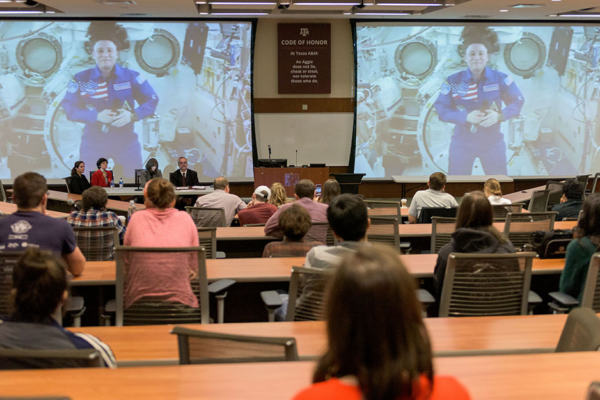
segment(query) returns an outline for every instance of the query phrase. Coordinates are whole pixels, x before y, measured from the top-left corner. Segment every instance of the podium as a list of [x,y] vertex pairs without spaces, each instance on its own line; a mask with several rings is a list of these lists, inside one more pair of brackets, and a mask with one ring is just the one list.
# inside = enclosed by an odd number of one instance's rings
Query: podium
[[333,174],[333,175],[340,185],[341,193],[358,194],[359,185],[361,184],[362,178],[367,174],[361,173],[340,173],[338,174]]
[[288,197],[293,197],[296,183],[303,179],[308,179],[317,184],[323,184],[329,177],[329,167],[323,168],[254,168],[254,181],[255,187],[262,185],[264,185],[270,188],[273,183],[278,182],[284,186]]

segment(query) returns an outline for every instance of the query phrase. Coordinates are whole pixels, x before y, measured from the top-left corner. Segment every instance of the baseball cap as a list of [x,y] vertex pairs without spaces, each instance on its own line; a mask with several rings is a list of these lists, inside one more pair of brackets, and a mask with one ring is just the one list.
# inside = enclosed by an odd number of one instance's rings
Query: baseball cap
[[270,190],[267,186],[263,185],[262,185],[255,189],[254,194],[264,197],[264,196],[263,192],[267,191],[267,200],[269,199],[271,195],[271,191]]

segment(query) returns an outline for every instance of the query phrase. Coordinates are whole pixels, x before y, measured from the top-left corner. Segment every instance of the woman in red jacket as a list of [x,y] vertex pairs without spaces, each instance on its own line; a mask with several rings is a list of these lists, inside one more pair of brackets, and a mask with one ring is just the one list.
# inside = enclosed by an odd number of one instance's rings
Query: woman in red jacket
[[104,158],[99,158],[96,164],[99,169],[92,175],[91,182],[91,186],[109,187],[112,180],[113,180],[113,176],[112,171],[106,171],[108,160]]
[[347,400],[438,400],[443,399],[466,400],[470,398],[465,388],[452,377],[434,377],[431,345],[421,317],[421,306],[416,297],[414,280],[401,263],[397,252],[387,247],[366,244],[342,260],[334,276],[329,288],[326,306],[326,316],[329,348],[317,365],[313,378],[314,384],[297,395],[294,400],[342,399]]

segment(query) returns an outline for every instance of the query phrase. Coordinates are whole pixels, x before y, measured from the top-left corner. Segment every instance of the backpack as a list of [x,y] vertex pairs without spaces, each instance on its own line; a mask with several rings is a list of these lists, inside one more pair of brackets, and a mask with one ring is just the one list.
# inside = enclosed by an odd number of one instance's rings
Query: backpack
[[552,230],[550,231],[536,231],[532,233],[531,240],[534,249],[542,259],[549,258],[565,258],[566,254],[566,248],[573,238],[573,230]]

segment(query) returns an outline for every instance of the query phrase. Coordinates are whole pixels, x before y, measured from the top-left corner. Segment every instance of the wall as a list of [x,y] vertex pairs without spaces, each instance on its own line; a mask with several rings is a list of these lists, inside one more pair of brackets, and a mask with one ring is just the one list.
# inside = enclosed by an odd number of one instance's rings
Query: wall
[[[296,164],[296,150],[298,150],[298,165],[326,162],[328,166],[347,166],[349,161],[353,122],[354,66],[351,26],[349,20],[281,20],[259,19],[256,33],[254,60],[254,107],[256,138],[259,158],[268,158],[267,146],[271,145],[273,158],[287,158],[289,164]],[[331,23],[331,93],[324,95],[278,95],[278,67],[277,24],[282,23],[300,23],[303,22]],[[302,111],[302,105],[307,105],[308,111]]]

